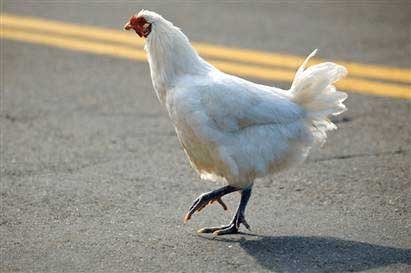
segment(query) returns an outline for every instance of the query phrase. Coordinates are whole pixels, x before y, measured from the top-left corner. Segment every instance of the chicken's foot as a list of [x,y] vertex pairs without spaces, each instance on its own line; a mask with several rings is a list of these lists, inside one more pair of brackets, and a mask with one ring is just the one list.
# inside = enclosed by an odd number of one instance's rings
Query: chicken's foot
[[224,203],[221,198],[225,195],[241,189],[231,186],[227,186],[223,187],[213,191],[201,194],[194,202],[187,213],[184,218],[184,223],[185,223],[192,218],[191,217],[196,211],[200,211],[208,205],[213,203],[216,201],[222,206],[224,210],[227,210],[227,207],[225,203]]
[[251,187],[241,191],[241,199],[240,204],[236,213],[230,224],[225,226],[205,228],[198,230],[198,233],[212,233],[215,235],[234,234],[238,233],[240,225],[241,224],[242,224],[249,230],[250,230],[250,226],[249,225],[245,219],[245,209],[251,195]]

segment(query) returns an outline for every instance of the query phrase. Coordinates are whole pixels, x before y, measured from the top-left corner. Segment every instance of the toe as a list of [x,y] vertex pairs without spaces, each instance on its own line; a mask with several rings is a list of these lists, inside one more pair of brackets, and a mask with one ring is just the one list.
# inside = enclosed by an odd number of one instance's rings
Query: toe
[[188,213],[184,216],[183,221],[185,223],[186,223],[191,219],[191,215]]
[[184,218],[184,223],[187,223],[191,218],[191,217],[196,211],[199,212],[209,205],[216,201],[222,206],[224,210],[228,209],[226,204],[222,201],[221,197],[214,198],[210,198],[209,194],[205,193],[205,194],[200,195],[194,202],[187,213]]
[[186,223],[190,220],[192,215],[193,215],[195,211],[199,211],[207,205],[204,202],[204,195],[202,195],[196,199],[193,204],[189,209],[189,210],[185,216],[183,221]]
[[222,229],[215,230],[213,233],[215,236],[231,234],[237,234],[238,232],[238,228],[233,224],[232,224],[227,227]]
[[227,205],[223,202],[221,198],[218,198],[217,201],[223,208],[224,210],[228,210],[228,209]]
[[249,230],[251,230],[250,226],[245,219],[244,215],[243,215],[239,218],[238,223],[238,227],[241,223],[242,224]]
[[223,228],[226,228],[224,227],[209,227],[207,228],[202,228],[197,231],[197,233],[214,233],[214,232]]

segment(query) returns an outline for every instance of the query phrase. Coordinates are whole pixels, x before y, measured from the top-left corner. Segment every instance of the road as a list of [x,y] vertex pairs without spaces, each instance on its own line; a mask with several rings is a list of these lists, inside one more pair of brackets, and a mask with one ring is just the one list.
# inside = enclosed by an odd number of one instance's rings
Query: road
[[[411,122],[411,100],[392,95],[390,87],[378,96],[357,90],[349,90],[348,111],[335,119],[340,130],[331,133],[323,148],[312,153],[306,162],[299,167],[256,182],[247,213],[252,231],[244,234],[214,238],[196,235],[197,228],[228,222],[238,202],[238,194],[226,197],[230,209],[227,213],[214,205],[198,214],[186,225],[181,220],[192,201],[201,193],[219,187],[214,183],[200,180],[188,164],[165,111],[158,102],[152,89],[148,65],[141,61],[2,38],[1,160],[1,181],[0,234],[1,255],[0,272],[388,272],[411,272]],[[241,48],[304,57],[314,48],[319,48],[320,58],[410,71],[411,47],[410,23],[411,5],[404,2],[339,2],[332,5],[319,1],[305,3],[287,2],[248,4],[237,2],[218,4],[171,2],[88,2],[3,1],[3,12],[17,16],[30,16],[50,20],[119,30],[131,14],[142,8],[155,10],[182,28],[192,41],[219,46]],[[389,79],[365,79],[374,83],[409,88],[409,77],[405,82]],[[286,79],[278,81],[249,76],[251,80],[286,88],[290,84]],[[26,33],[34,33],[28,24]]]

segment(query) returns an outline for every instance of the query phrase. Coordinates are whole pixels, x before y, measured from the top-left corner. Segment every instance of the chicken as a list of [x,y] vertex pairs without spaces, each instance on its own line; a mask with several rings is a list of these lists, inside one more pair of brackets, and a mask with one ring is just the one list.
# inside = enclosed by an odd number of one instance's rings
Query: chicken
[[342,113],[345,109],[343,102],[347,97],[346,93],[336,91],[333,84],[347,74],[345,67],[329,62],[321,63],[305,69],[305,65],[316,52],[311,53],[297,71],[290,90],[286,90],[254,83],[235,76],[223,73],[200,57],[181,30],[155,12],[142,10],[137,14],[131,17],[124,27],[125,30],[133,30],[141,37],[145,37],[145,45],[154,89],[161,104],[165,105],[179,140],[192,166],[202,178],[214,181],[224,181],[226,186],[200,195],[189,209],[184,219],[186,223],[194,214],[213,202],[218,202],[224,209],[228,208],[222,200],[224,195],[237,191],[241,193],[240,204],[231,222],[226,226],[203,228],[198,233],[213,233],[217,235],[238,233],[241,223],[249,230],[249,225],[245,219],[245,211],[254,181],[258,178],[277,173],[304,160],[311,148],[323,144],[327,136],[325,132],[337,128],[327,117]]

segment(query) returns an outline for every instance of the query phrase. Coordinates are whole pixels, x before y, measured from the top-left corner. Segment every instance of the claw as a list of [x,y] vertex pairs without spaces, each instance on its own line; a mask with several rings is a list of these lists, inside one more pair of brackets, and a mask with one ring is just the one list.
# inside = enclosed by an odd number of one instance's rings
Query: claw
[[184,218],[183,221],[184,225],[185,224],[189,221],[187,220],[190,220],[191,216],[190,217],[189,213],[187,213]]

